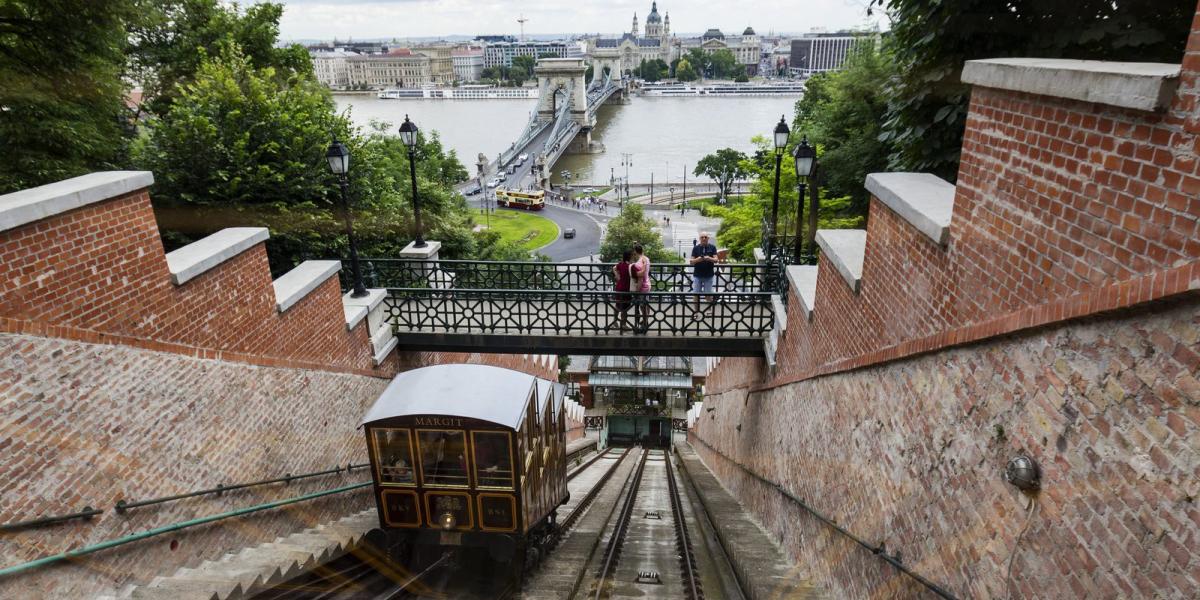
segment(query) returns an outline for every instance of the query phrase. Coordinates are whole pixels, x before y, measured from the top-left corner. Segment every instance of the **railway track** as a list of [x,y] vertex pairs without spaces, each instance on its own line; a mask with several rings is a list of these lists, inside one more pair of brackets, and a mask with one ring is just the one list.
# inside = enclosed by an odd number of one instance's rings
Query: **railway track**
[[641,457],[628,483],[624,501],[618,514],[608,541],[599,570],[593,583],[593,591],[591,595],[595,600],[599,600],[611,592],[610,588],[629,526],[643,476],[646,462],[650,455],[650,451],[643,449]]

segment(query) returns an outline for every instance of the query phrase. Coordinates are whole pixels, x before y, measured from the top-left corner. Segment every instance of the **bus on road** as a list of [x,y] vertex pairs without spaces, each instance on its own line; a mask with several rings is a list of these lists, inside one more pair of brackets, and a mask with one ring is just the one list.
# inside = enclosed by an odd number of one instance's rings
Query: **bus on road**
[[545,191],[541,190],[513,190],[502,188],[496,189],[496,198],[499,206],[513,208],[520,208],[528,210],[542,210],[544,207]]

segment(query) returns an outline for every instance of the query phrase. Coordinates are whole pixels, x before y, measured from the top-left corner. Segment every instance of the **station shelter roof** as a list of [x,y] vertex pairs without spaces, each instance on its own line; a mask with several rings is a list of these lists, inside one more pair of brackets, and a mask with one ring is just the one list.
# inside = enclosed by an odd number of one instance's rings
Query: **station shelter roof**
[[666,373],[632,373],[598,372],[589,375],[589,384],[594,387],[630,388],[679,389],[692,389],[692,377],[686,374]]

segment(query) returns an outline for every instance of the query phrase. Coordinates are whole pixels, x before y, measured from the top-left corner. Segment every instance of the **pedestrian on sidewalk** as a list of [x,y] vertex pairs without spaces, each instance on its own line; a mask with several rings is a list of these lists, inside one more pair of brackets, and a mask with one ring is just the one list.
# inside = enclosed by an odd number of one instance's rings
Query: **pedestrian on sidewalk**
[[714,289],[713,285],[715,277],[715,266],[718,260],[717,255],[717,248],[709,242],[709,232],[700,232],[699,237],[699,243],[694,245],[689,262],[693,267],[693,291],[696,295],[695,304],[697,317],[700,313],[700,307],[701,295],[705,293],[709,294],[710,308],[715,299],[713,295]]

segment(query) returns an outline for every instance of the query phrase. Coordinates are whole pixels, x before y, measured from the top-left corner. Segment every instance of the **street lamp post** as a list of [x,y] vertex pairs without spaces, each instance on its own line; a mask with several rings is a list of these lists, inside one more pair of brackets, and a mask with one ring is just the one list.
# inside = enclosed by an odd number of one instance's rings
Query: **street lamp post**
[[[793,154],[798,182],[798,197],[796,223],[796,234],[794,244],[794,264],[802,264],[804,240],[802,223],[804,216],[805,193],[808,180],[815,171],[817,161],[815,148],[809,144],[806,135],[794,149]],[[815,216],[816,207],[815,204],[812,208],[812,216]]]
[[353,289],[351,296],[355,298],[361,298],[368,294],[363,283],[354,233],[352,225],[352,215],[349,200],[348,172],[350,157],[349,149],[335,137],[327,150],[326,157],[332,172],[339,177],[344,222],[348,239],[353,281]]
[[774,130],[775,165],[775,175],[773,196],[770,238],[768,242],[768,254],[774,249],[778,226],[777,222],[781,164],[782,156],[788,141],[790,130],[782,114],[781,118]]
[[423,248],[427,245],[423,237],[423,232],[416,178],[415,163],[418,127],[405,115],[405,121],[398,130],[403,143],[407,146],[410,168],[412,200],[414,208],[415,248]]

